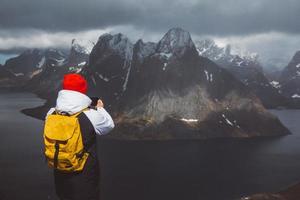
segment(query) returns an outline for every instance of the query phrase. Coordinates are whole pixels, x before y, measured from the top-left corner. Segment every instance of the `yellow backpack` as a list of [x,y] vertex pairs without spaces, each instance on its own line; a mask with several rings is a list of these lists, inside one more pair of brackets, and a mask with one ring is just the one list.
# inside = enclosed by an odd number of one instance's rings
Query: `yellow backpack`
[[89,154],[86,151],[83,144],[80,126],[79,121],[77,116],[85,110],[70,116],[58,114],[52,114],[47,117],[45,123],[44,130],[44,134],[45,154],[49,167],[65,172],[69,172],[82,171],[87,159]]

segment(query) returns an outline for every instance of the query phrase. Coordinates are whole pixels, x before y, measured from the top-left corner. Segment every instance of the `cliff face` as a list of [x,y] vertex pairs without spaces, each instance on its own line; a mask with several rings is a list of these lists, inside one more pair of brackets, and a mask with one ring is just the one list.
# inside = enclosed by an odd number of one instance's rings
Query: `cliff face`
[[89,94],[97,96],[103,98],[109,105],[116,105],[119,100],[122,96],[127,87],[128,80],[130,73],[132,65],[133,45],[125,35],[121,34],[112,35],[108,34],[103,34],[99,39],[97,43],[94,47],[90,55],[89,60],[89,66],[84,69],[82,73],[85,75],[89,84]]

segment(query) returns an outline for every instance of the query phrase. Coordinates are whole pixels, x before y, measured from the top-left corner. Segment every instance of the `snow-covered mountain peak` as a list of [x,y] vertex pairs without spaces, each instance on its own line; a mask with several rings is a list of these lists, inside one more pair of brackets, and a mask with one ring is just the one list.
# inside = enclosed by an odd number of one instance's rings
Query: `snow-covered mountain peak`
[[198,53],[200,56],[207,57],[214,60],[220,59],[220,58],[225,56],[227,52],[227,54],[231,54],[230,53],[230,48],[226,48],[229,49],[229,52],[225,50],[227,49],[225,48],[220,47],[216,44],[214,40],[210,39],[204,39],[206,40],[196,41],[195,43]]
[[246,60],[254,62],[258,62],[259,55],[257,55],[259,54],[255,52],[243,51],[238,54],[237,55]]
[[232,66],[242,67],[252,65],[259,65],[258,58],[258,54],[256,53],[251,52],[247,51],[232,51],[231,45],[229,45],[229,44],[224,47],[219,46],[211,39],[204,39],[206,40],[196,41],[196,47],[199,55],[205,57],[206,57],[216,62],[220,62],[224,64],[224,62]]
[[157,47],[157,51],[160,53],[171,54],[173,53],[180,56],[184,54],[187,49],[196,49],[194,44],[191,38],[190,33],[180,28],[172,28],[167,32],[159,42]]
[[97,44],[96,44],[98,48],[106,50],[105,49],[107,48],[114,51],[127,60],[131,60],[132,59],[133,51],[133,45],[129,39],[124,35],[120,33],[114,35],[108,34],[104,34],[99,37]]
[[293,57],[291,62],[295,63],[296,65],[299,64],[300,64],[300,51],[297,51]]
[[218,47],[214,40],[210,39],[202,39],[204,40],[196,41],[195,44],[197,48],[198,48],[198,47],[204,50],[203,52],[205,52],[205,50],[208,50],[212,48],[219,48],[219,45]]
[[86,41],[77,39],[73,39],[71,45],[71,49],[76,51],[76,52],[84,54],[90,54],[94,45],[91,41]]

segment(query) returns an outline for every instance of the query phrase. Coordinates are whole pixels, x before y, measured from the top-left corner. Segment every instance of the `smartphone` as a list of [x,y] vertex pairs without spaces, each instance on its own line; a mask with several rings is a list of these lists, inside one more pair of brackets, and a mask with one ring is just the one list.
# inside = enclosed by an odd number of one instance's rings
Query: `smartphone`
[[96,106],[98,101],[100,98],[98,97],[90,97],[90,98],[92,101],[91,106]]

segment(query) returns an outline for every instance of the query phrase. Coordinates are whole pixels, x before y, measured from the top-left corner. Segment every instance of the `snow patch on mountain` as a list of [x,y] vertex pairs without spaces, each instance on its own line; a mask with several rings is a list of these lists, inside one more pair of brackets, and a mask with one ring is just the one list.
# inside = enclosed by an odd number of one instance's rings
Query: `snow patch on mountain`
[[292,98],[300,98],[300,95],[299,94],[296,94],[292,95]]
[[[131,66],[131,60],[128,61],[129,63],[129,67],[128,67],[126,75],[125,80],[123,84],[123,92],[126,91],[128,82],[131,69],[132,64]],[[127,62],[125,59],[125,63],[127,64]]]
[[56,63],[56,66],[64,66],[62,65],[66,64],[66,59],[62,58],[64,59],[55,59]]
[[207,81],[209,81],[209,76],[208,71],[204,70],[206,77]]
[[159,53],[160,56],[165,59],[169,60],[170,58],[173,54],[171,53]]
[[40,68],[37,70],[33,71],[31,75],[30,74],[30,79],[39,74],[44,70]]
[[281,87],[280,83],[277,81],[271,81],[270,83],[274,88],[278,88],[277,89]]
[[164,63],[163,69],[165,72],[167,65],[167,63]]
[[106,77],[101,74],[100,75],[97,71],[96,73],[100,79],[105,80],[103,81],[108,82],[110,79]]
[[182,118],[180,120],[185,122],[189,122],[187,123],[192,122],[197,122],[200,120],[196,119],[192,119]]
[[44,55],[38,64],[37,64],[36,68],[40,68],[44,65],[46,60],[45,56]]
[[207,70],[204,70],[207,81],[212,82],[213,82],[213,74],[208,72]]
[[20,76],[24,76],[24,73],[15,73],[13,74],[17,77]]
[[226,114],[222,114],[222,117],[225,119],[226,123],[230,125],[230,126],[234,126],[234,124],[224,115]]
[[83,66],[88,62],[85,61],[80,63],[79,62],[78,66]]

